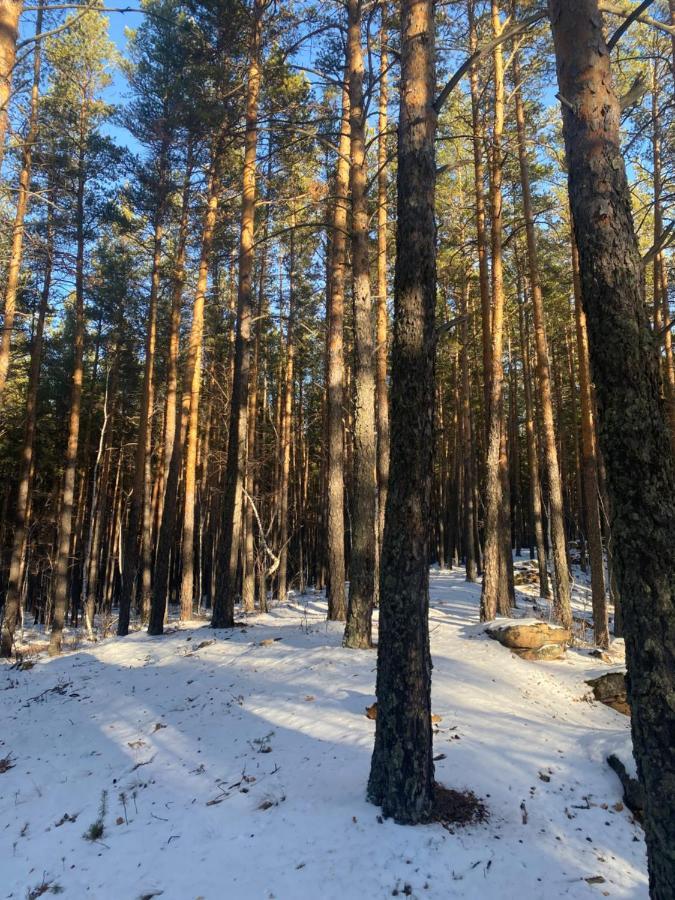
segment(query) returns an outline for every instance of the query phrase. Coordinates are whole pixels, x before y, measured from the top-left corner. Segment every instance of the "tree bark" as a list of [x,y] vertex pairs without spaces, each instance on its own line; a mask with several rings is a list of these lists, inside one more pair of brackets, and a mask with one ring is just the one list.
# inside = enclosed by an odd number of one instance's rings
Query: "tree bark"
[[85,244],[84,221],[84,200],[86,177],[86,145],[88,102],[85,97],[81,106],[77,172],[76,213],[76,264],[74,357],[66,450],[61,501],[58,522],[56,557],[54,568],[54,593],[53,616],[48,655],[55,656],[61,653],[63,631],[68,602],[69,571],[75,482],[78,450],[83,376],[83,362],[85,330],[84,287],[84,256]]
[[[4,316],[0,346],[0,402],[1,402],[9,370],[12,333],[16,311],[16,302],[22,258],[25,216],[28,208],[32,163],[33,146],[37,138],[41,58],[41,46],[38,40],[34,53],[33,76],[27,132],[23,148],[18,188],[18,195],[13,228],[5,291]],[[21,9],[21,3],[16,3],[11,0],[4,0],[0,5],[0,73],[7,49],[7,36],[4,31],[6,23],[5,17],[12,11]],[[3,104],[3,76],[0,74],[0,169],[2,165],[2,154],[4,150],[4,129],[6,125],[6,108]],[[43,9],[39,7],[36,20],[36,36],[42,31]]]
[[388,65],[386,17],[386,2],[381,4],[382,23],[380,29],[380,82],[378,124],[378,148],[377,255],[377,315],[376,338],[376,389],[377,433],[378,547],[380,551],[383,534],[389,470],[389,413],[387,375],[388,351],[387,270],[387,196],[388,182],[386,141],[388,121],[387,111],[388,95]]
[[242,201],[241,213],[235,358],[229,429],[226,477],[227,481],[223,512],[223,534],[212,620],[212,628],[233,627],[238,560],[243,521],[243,491],[246,467],[246,444],[248,428],[248,406],[252,304],[252,274],[254,254],[255,203],[256,189],[257,122],[261,75],[262,16],[266,0],[254,0],[250,44],[250,53],[247,88]]
[[[509,586],[505,528],[507,524],[503,508],[506,496],[504,489],[504,470],[505,462],[502,444],[503,414],[503,359],[504,297],[502,247],[502,223],[503,211],[502,188],[502,142],[504,122],[504,81],[502,52],[500,44],[494,51],[495,85],[495,104],[493,138],[493,160],[490,190],[492,230],[492,301],[491,316],[490,391],[488,414],[488,431],[484,565],[480,613],[482,621],[493,619],[497,613],[509,615],[512,603]],[[493,33],[497,37],[502,31],[497,0],[492,0],[491,11]]]
[[352,542],[348,612],[343,644],[351,648],[369,648],[372,644],[372,613],[374,598],[376,560],[377,496],[376,469],[377,465],[376,444],[374,348],[371,298],[365,148],[365,113],[363,95],[364,64],[361,43],[361,18],[362,0],[348,0],[348,34],[347,41],[350,105],[352,223],[351,253],[352,257],[352,287],[354,318],[354,432]]
[[622,605],[634,754],[646,797],[645,822],[651,898],[667,900],[675,895],[675,758],[673,754],[675,671],[675,476],[664,409],[659,398],[658,360],[654,336],[646,320],[641,260],[632,219],[630,193],[620,147],[620,106],[612,81],[609,57],[596,0],[550,0],[549,9],[555,47],[560,95],[565,98],[562,112],[572,213],[580,265],[582,297],[587,318],[591,366],[597,393],[600,447],[605,461],[614,547],[613,560]]
[[21,457],[8,585],[5,598],[4,613],[0,638],[0,657],[9,657],[12,651],[14,635],[20,612],[30,497],[34,459],[34,449],[37,415],[37,398],[40,376],[45,322],[50,294],[53,262],[53,214],[51,206],[48,210],[46,242],[47,251],[44,278],[32,348],[26,404],[26,418]]
[[[0,5],[0,169],[3,163],[6,144],[6,136],[8,120],[8,112],[11,95],[13,75],[15,66],[19,19],[23,8],[23,0],[1,0]],[[36,34],[40,33],[42,27],[36,28]]]
[[401,0],[401,68],[398,146],[397,252],[394,291],[394,326],[391,380],[391,441],[390,478],[381,564],[377,688],[378,712],[368,791],[369,800],[382,806],[383,814],[405,824],[426,821],[432,811],[434,784],[430,696],[431,670],[428,623],[429,522],[431,506],[435,347],[436,269],[435,178],[434,21],[432,0]]
[[341,128],[334,186],[330,259],[327,305],[328,329],[327,344],[327,431],[328,449],[327,472],[327,545],[329,581],[328,620],[344,621],[346,617],[345,578],[344,491],[345,474],[343,424],[344,364],[343,335],[348,188],[350,160],[349,93],[346,82],[342,92]]

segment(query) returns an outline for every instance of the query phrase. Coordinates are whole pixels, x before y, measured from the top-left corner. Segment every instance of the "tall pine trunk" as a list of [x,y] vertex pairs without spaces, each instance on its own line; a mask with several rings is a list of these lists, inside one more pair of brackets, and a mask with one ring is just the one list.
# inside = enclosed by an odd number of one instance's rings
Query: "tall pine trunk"
[[344,84],[342,94],[341,126],[335,177],[327,297],[327,437],[328,449],[327,472],[327,545],[329,585],[328,619],[344,621],[346,617],[345,576],[344,491],[345,472],[343,426],[344,368],[343,335],[348,188],[350,159],[349,99],[348,86]]
[[370,272],[365,147],[365,113],[363,93],[364,62],[361,44],[362,0],[348,0],[348,31],[347,44],[350,103],[352,222],[351,254],[352,258],[352,285],[354,320],[354,385],[355,389],[352,527],[349,598],[344,645],[353,648],[369,648],[371,644],[372,612],[374,599],[376,560],[376,504],[377,500],[374,348]]
[[591,366],[596,387],[600,444],[604,460],[610,504],[614,570],[622,603],[634,755],[645,792],[645,822],[651,897],[655,900],[670,900],[675,894],[675,757],[673,753],[675,672],[675,475],[665,412],[660,401],[657,347],[645,315],[642,267],[631,211],[631,197],[620,147],[620,106],[615,90],[597,0],[549,0],[562,110],[571,206],[580,266],[582,298],[587,318]]
[[431,663],[428,623],[428,573],[431,502],[435,356],[436,253],[435,192],[436,167],[435,156],[436,112],[434,108],[434,5],[432,0],[401,0],[401,68],[398,149],[397,251],[394,290],[394,323],[391,382],[391,444],[390,477],[381,562],[377,687],[378,713],[368,789],[368,799],[382,807],[383,814],[405,824],[427,820],[432,810],[434,785],[431,716]]
[[526,146],[524,106],[521,89],[521,75],[519,55],[517,51],[514,57],[514,78],[517,86],[515,100],[518,150],[531,296],[532,302],[537,363],[536,370],[541,406],[544,446],[544,456],[548,480],[550,507],[554,593],[553,604],[554,618],[566,628],[571,627],[570,584],[567,555],[562,488],[556,442],[551,385],[551,378],[535,224],[530,182],[530,169]]
[[248,427],[248,404],[250,361],[250,342],[252,311],[252,280],[254,245],[258,101],[260,92],[261,68],[262,16],[266,0],[255,0],[251,27],[250,52],[247,87],[242,200],[240,233],[237,314],[233,380],[228,444],[225,497],[223,507],[223,534],[212,620],[213,628],[233,627],[234,621],[234,605],[237,579],[238,559],[243,527],[243,491],[246,472],[246,446]]

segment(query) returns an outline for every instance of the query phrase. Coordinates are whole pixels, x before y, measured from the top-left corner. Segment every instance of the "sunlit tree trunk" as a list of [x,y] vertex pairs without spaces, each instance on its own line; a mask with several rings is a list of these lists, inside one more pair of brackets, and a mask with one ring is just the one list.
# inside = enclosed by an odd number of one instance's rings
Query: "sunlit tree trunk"
[[[506,458],[502,432],[503,426],[503,360],[504,296],[502,248],[503,209],[502,188],[502,142],[504,122],[504,79],[502,50],[500,45],[494,49],[495,110],[494,114],[492,175],[490,189],[492,236],[492,292],[490,370],[490,394],[488,414],[488,430],[484,563],[480,616],[482,621],[493,619],[497,613],[508,616],[512,605],[506,548],[510,557],[510,544],[505,530],[508,526],[504,509],[506,494],[504,489]],[[497,0],[492,0],[491,10],[493,33],[497,37],[502,31]]]
[[364,63],[361,44],[362,0],[348,0],[348,32],[347,43],[350,103],[352,224],[351,256],[354,321],[354,456],[352,522],[349,599],[344,640],[344,645],[353,648],[367,648],[371,646],[371,628],[376,560],[376,503],[377,497],[376,466],[375,369],[370,272],[365,147],[365,114],[363,94]]
[[251,33],[246,104],[246,125],[244,141],[244,157],[239,259],[236,340],[226,475],[227,482],[223,510],[223,534],[212,620],[213,628],[231,627],[234,622],[234,607],[237,577],[238,560],[243,524],[243,493],[246,465],[246,444],[248,428],[248,406],[252,304],[252,278],[254,245],[258,100],[260,94],[262,21],[265,0],[255,0]]
[[537,381],[540,396],[544,445],[544,456],[548,480],[552,542],[553,580],[554,592],[553,607],[555,620],[567,628],[571,626],[570,586],[567,556],[562,487],[558,460],[551,388],[551,379],[544,309],[530,181],[530,170],[526,144],[524,107],[521,89],[521,75],[519,55],[516,51],[514,59],[514,76],[516,83],[515,101],[518,150],[527,251],[537,362]]
[[328,445],[327,480],[327,546],[329,582],[328,619],[343,621],[346,617],[345,577],[344,489],[345,473],[343,431],[344,362],[343,336],[348,187],[350,160],[349,99],[348,87],[345,83],[342,93],[342,108],[340,136],[334,184],[334,199],[332,211],[332,229],[330,241],[330,258],[327,291],[327,441]]
[[[0,5],[0,169],[4,159],[8,118],[8,111],[12,88],[12,83],[16,58],[19,19],[23,8],[23,0],[1,0]],[[35,29],[38,35],[41,31],[41,24]]]
[[[24,222],[29,200],[33,146],[37,137],[41,59],[41,46],[38,40],[34,52],[33,77],[27,131],[23,148],[18,187],[17,203],[13,225],[4,301],[4,315],[0,345],[0,402],[1,404],[10,364],[11,341],[16,311],[17,292],[21,268],[24,232]],[[0,5],[0,169],[4,150],[6,119],[6,108],[3,104],[3,79],[2,70],[8,37],[4,30],[8,25],[7,15],[11,12],[21,10],[21,3],[16,3],[11,0],[1,0]],[[41,34],[44,9],[40,6],[36,20],[36,34]]]
[[591,572],[591,586],[595,642],[599,646],[605,648],[609,646],[608,614],[605,589],[604,566],[599,501],[598,470],[594,421],[586,318],[582,303],[578,252],[572,233],[572,263],[580,400],[582,473],[586,536],[588,544]]

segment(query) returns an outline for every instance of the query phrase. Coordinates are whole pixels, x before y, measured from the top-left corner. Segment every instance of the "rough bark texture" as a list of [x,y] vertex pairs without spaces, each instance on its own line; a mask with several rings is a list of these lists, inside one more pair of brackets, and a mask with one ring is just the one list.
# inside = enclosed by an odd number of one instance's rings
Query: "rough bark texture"
[[23,6],[22,0],[1,0],[0,5],[0,168],[4,158],[9,106],[16,55],[18,31],[18,25]]
[[344,621],[346,617],[344,523],[344,452],[343,429],[344,363],[343,337],[345,268],[348,188],[350,159],[349,105],[348,88],[346,84],[343,88],[341,127],[334,191],[335,197],[333,210],[327,311],[328,321],[327,350],[327,440],[328,444],[327,479],[327,547],[329,584],[328,619]]
[[434,6],[432,0],[403,0],[401,7],[401,69],[398,147],[397,253],[395,274],[391,390],[391,446],[390,479],[381,562],[377,689],[378,713],[368,792],[369,799],[382,807],[383,813],[404,824],[427,820],[432,810],[434,783],[430,697],[431,671],[428,624],[428,574],[431,504],[435,350],[434,324],[436,295],[435,148],[436,114],[434,108]]
[[354,321],[354,384],[355,388],[352,527],[349,598],[344,645],[353,648],[369,648],[371,644],[371,627],[376,565],[376,438],[374,349],[370,273],[365,150],[365,112],[363,98],[364,65],[361,44],[361,0],[348,0],[348,59],[350,103],[352,222],[352,278]]
[[223,509],[223,532],[213,609],[212,624],[214,628],[232,627],[234,620],[234,609],[239,551],[243,524],[243,491],[246,468],[246,445],[248,429],[248,404],[250,361],[250,344],[252,309],[252,278],[254,254],[255,203],[256,191],[257,120],[261,78],[260,60],[262,31],[262,16],[266,0],[255,0],[251,30],[250,54],[247,86],[246,117],[239,257],[237,308],[237,319],[226,477],[227,481]]
[[[378,192],[377,221],[377,291],[376,350],[377,474],[378,496],[378,547],[381,551],[389,472],[389,411],[387,377],[388,349],[387,272],[387,189],[388,185],[386,132],[387,128],[388,77],[387,29],[383,20],[380,31],[380,85],[378,123]],[[384,20],[386,14],[386,3],[381,3],[381,14]]]
[[619,132],[620,108],[614,88],[597,0],[550,0],[549,7],[556,52],[559,89],[563,98],[563,123],[569,178],[569,191],[580,264],[582,296],[587,318],[591,364],[597,395],[600,444],[606,469],[606,482],[610,501],[614,568],[622,603],[634,751],[640,780],[646,793],[645,830],[648,853],[651,896],[657,900],[670,900],[675,894],[675,578],[675,476],[664,410],[660,402],[656,342],[646,320],[640,255],[636,241]]
[[[490,190],[492,234],[492,300],[491,317],[490,388],[487,435],[485,540],[484,565],[480,613],[482,621],[493,619],[498,613],[509,615],[510,609],[509,569],[505,552],[510,557],[510,542],[505,531],[509,524],[503,509],[508,497],[504,483],[507,470],[502,437],[503,423],[503,359],[504,295],[502,249],[503,205],[502,194],[502,142],[504,122],[504,72],[501,46],[496,46],[494,53],[495,77],[495,104],[493,138],[493,160]],[[492,24],[495,37],[501,33],[498,4],[492,0]]]

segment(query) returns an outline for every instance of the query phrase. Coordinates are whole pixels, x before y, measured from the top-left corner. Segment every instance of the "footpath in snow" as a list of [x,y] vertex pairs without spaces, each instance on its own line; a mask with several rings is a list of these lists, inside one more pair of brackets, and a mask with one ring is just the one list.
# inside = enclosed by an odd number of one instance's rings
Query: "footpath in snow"
[[0,897],[24,899],[61,891],[68,898],[195,900],[320,900],[392,897],[551,900],[558,898],[648,898],[643,832],[623,806],[620,782],[604,762],[607,754],[628,744],[628,718],[592,701],[585,680],[607,671],[608,665],[574,648],[560,661],[536,663],[521,660],[484,634],[478,622],[479,586],[466,584],[460,570],[432,574],[430,624],[433,659],[433,712],[442,718],[435,735],[436,780],[451,788],[472,790],[488,806],[488,822],[452,832],[439,825],[408,828],[383,820],[364,798],[375,724],[364,713],[374,699],[376,652],[342,649],[342,628],[325,622],[325,604],[319,595],[300,596],[235,630],[214,632],[202,622],[155,639],[140,633],[87,645],[54,661],[41,657],[29,671],[0,666],[0,758],[9,759],[0,768]]

